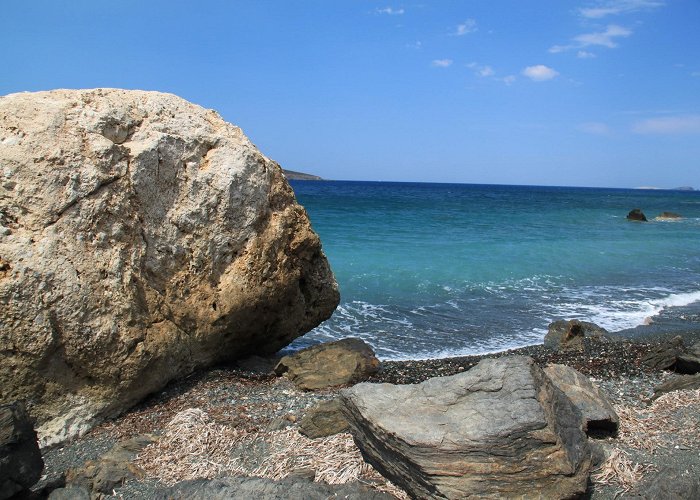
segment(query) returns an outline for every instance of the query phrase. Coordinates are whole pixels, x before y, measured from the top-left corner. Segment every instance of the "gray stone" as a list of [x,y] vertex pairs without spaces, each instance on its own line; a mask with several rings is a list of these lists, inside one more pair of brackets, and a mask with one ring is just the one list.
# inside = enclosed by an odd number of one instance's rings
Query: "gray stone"
[[23,405],[19,403],[0,405],[0,500],[4,500],[30,488],[40,479],[44,464],[38,444],[36,432]]
[[591,455],[578,410],[529,357],[513,356],[496,359],[486,359],[470,370],[454,376],[430,379],[418,385],[360,384],[342,391],[343,409],[355,439],[365,458],[386,477],[416,498],[514,497],[521,498],[525,492],[536,492],[541,498],[567,498],[585,492],[591,461]]
[[379,369],[379,362],[370,346],[360,339],[354,338],[346,338],[335,342],[319,344],[282,358],[274,370],[277,375],[284,375],[292,381],[298,388],[306,390],[313,390],[352,384],[366,380]]
[[689,390],[700,389],[700,373],[696,374],[690,375],[682,375],[676,376],[659,385],[654,388],[654,395],[652,399],[656,399],[662,395],[671,392],[681,390]]
[[112,89],[94,89],[10,94],[0,98],[0,223],[4,228],[0,241],[0,401],[32,401],[28,411],[36,420],[41,445],[49,445],[83,433],[102,418],[116,415],[169,382],[200,368],[254,354],[271,355],[330,316],[339,301],[337,286],[318,239],[278,165],[260,153],[239,128],[226,122],[217,114],[170,94]]
[[90,500],[91,496],[90,492],[86,487],[80,486],[69,486],[71,487],[59,488],[55,489],[48,495],[48,500]]
[[668,467],[664,467],[659,471],[652,474],[644,480],[631,496],[641,498],[647,500],[687,500],[700,499],[700,477],[693,468],[681,470]]
[[330,485],[322,483],[317,483],[298,477],[275,481],[268,479],[253,477],[232,477],[210,480],[204,480],[184,481],[157,493],[154,498],[158,500],[219,500],[244,499],[285,500],[326,500],[334,498],[352,500],[393,500],[393,496],[373,490],[359,483],[348,483],[340,485]]
[[307,411],[301,420],[299,426],[299,432],[304,435],[312,439],[329,436],[343,432],[347,432],[349,427],[346,419],[342,412],[342,404],[340,400],[336,398],[318,403],[317,405]]
[[544,341],[544,346],[556,349],[583,349],[583,339],[588,338],[600,341],[612,341],[613,337],[604,329],[593,323],[576,320],[559,320],[551,323],[548,327],[548,332],[545,336]]
[[686,353],[686,350],[682,336],[676,336],[671,340],[653,348],[642,358],[642,362],[651,368],[662,370],[669,370],[675,367],[678,357]]
[[545,367],[544,372],[557,387],[564,392],[567,396],[580,411],[584,422],[584,430],[591,431],[600,430],[610,432],[616,432],[619,424],[619,418],[609,400],[590,380],[587,376],[568,366],[557,364],[553,364]]

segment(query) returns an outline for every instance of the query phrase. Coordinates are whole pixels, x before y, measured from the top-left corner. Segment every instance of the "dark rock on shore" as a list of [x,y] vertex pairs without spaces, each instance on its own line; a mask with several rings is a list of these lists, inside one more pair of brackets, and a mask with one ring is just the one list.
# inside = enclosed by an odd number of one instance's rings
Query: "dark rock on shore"
[[626,217],[629,220],[646,222],[648,220],[647,219],[644,213],[638,208],[634,208],[636,209],[631,210]]
[[334,399],[321,402],[309,410],[300,421],[299,430],[303,435],[313,439],[332,435],[348,431],[349,425],[342,411],[342,405],[339,399]]
[[536,491],[543,498],[568,498],[585,492],[591,461],[591,456],[579,412],[562,392],[556,388],[530,357],[513,356],[496,359],[486,359],[467,372],[449,377],[432,378],[418,385],[360,384],[341,392],[345,412],[353,435],[366,460],[415,498],[457,498],[485,496],[503,497],[520,496],[526,491]]
[[677,336],[669,341],[661,344],[653,349],[643,358],[643,362],[654,369],[671,370],[684,374],[694,374],[700,372],[700,342],[695,343],[692,347],[688,348],[685,345],[682,337]]
[[324,500],[335,498],[340,498],[350,500],[394,500],[391,495],[373,490],[359,483],[348,483],[340,485],[331,485],[313,482],[307,479],[299,478],[289,478],[277,481],[254,477],[232,477],[220,479],[184,481],[159,492],[154,496],[154,500],[216,500],[249,499]]
[[596,431],[616,432],[619,424],[619,418],[612,405],[599,389],[593,385],[588,377],[568,366],[557,364],[546,366],[544,371],[554,385],[564,392],[581,413],[584,424],[584,430],[589,432]]
[[653,399],[655,399],[667,393],[680,390],[700,389],[700,374],[696,374],[692,375],[681,375],[673,378],[655,387]]
[[316,345],[282,358],[274,370],[277,375],[284,375],[292,381],[298,388],[306,390],[313,390],[340,386],[360,382],[366,380],[373,374],[377,372],[380,364],[371,347],[363,341],[356,338],[347,338],[337,341]]
[[593,323],[576,320],[559,320],[551,323],[548,327],[548,332],[545,336],[544,341],[544,346],[555,349],[583,349],[583,338],[604,341],[608,341],[612,340],[611,335],[603,328]]
[[37,440],[37,436],[32,423],[23,405],[18,402],[0,406],[0,500],[5,500],[31,487],[40,479],[44,464]]

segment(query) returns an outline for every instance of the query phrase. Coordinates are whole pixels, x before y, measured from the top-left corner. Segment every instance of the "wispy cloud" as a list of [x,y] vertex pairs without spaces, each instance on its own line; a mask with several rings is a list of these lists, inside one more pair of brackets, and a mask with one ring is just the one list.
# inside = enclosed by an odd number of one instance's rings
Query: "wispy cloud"
[[501,81],[507,85],[512,85],[517,79],[518,78],[514,75],[508,75],[502,78],[501,77]]
[[374,11],[378,14],[395,15],[403,15],[406,11],[402,8],[395,9],[395,8],[388,6],[386,7],[382,8],[378,8]]
[[585,59],[596,58],[596,54],[583,50],[579,50],[577,53],[577,57],[581,59]]
[[476,20],[472,19],[468,19],[463,22],[465,23],[458,24],[455,30],[452,34],[455,36],[463,36],[477,31],[478,29],[477,25]]
[[[574,43],[566,45],[554,45],[548,51],[551,53],[558,53],[574,49],[581,49],[592,46],[600,46],[610,48],[614,48],[618,46],[616,39],[630,36],[633,32],[629,29],[618,25],[608,25],[604,31],[582,34],[573,38]],[[591,54],[588,52],[579,50],[579,54],[582,53]]]
[[534,81],[538,82],[550,80],[554,78],[560,74],[552,68],[548,67],[544,65],[536,65],[534,66],[529,66],[522,70],[522,74],[527,77]]
[[609,135],[611,132],[610,128],[607,124],[600,122],[586,122],[578,125],[577,129],[585,133],[595,135]]
[[432,66],[436,67],[445,68],[449,67],[453,64],[453,60],[451,59],[437,59],[432,61]]
[[415,42],[407,44],[406,47],[409,48],[418,50],[422,49],[422,45],[423,46],[421,41],[415,41]]
[[593,19],[598,19],[613,15],[626,14],[642,10],[648,10],[664,6],[665,2],[657,0],[608,0],[597,2],[590,7],[579,8],[579,12],[584,18]]
[[700,134],[700,115],[684,115],[686,116],[665,117],[653,118],[640,121],[635,123],[632,128],[635,133],[642,134],[677,135],[684,134]]
[[474,71],[474,74],[482,78],[494,76],[495,72],[491,66],[485,65],[480,65],[476,62],[472,62],[466,66]]

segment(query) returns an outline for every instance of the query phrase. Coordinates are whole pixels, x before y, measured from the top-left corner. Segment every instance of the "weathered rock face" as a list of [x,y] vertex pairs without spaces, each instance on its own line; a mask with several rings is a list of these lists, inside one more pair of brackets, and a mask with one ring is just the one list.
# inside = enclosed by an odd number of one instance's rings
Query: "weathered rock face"
[[174,378],[199,367],[247,355],[272,353],[329,317],[340,299],[335,280],[303,208],[299,206],[278,165],[263,156],[239,129],[216,114],[171,95],[151,92],[100,89],[16,94],[0,97],[0,375],[0,401],[24,400],[38,423],[45,445],[85,430],[93,419],[117,413]]
[[366,459],[388,478],[417,498],[513,497],[522,498],[528,491],[543,498],[568,498],[585,491],[591,459],[586,437],[582,430],[581,416],[566,396],[556,388],[531,358],[515,356],[496,359],[486,359],[470,370],[454,376],[430,379],[417,385],[359,384],[342,392],[345,413],[356,441]]
[[360,382],[366,380],[373,374],[377,372],[380,364],[371,347],[359,338],[346,338],[338,341],[325,343],[313,346],[281,359],[275,369],[277,375],[286,375],[298,388],[306,390],[313,390]]
[[583,338],[589,338],[601,341],[610,341],[613,339],[605,329],[593,323],[576,320],[559,320],[551,323],[548,327],[548,332],[544,338],[544,345],[554,349],[583,349]]
[[564,392],[581,413],[584,424],[584,429],[588,431],[599,430],[610,432],[616,432],[619,424],[619,418],[608,398],[596,387],[591,383],[590,379],[583,374],[568,366],[557,364],[553,364],[545,367],[544,372],[557,387]]
[[37,441],[37,435],[26,411],[22,405],[17,403],[0,406],[0,499],[5,500],[33,486],[41,476],[44,464]]
[[348,423],[342,412],[342,402],[338,399],[330,399],[332,400],[322,401],[312,408],[309,409],[299,423],[299,432],[308,437],[314,439],[329,436],[348,431]]

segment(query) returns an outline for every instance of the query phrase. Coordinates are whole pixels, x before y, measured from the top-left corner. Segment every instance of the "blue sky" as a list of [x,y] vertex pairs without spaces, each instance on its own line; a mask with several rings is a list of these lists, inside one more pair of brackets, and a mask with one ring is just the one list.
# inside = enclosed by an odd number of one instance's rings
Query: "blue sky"
[[123,87],[171,92],[216,111],[241,128],[265,154],[288,168],[336,179],[630,187],[700,185],[700,2],[696,0],[623,0],[551,1],[495,0],[391,2],[325,0],[287,1],[169,1],[24,0],[4,3],[0,20],[0,94],[58,88]]

